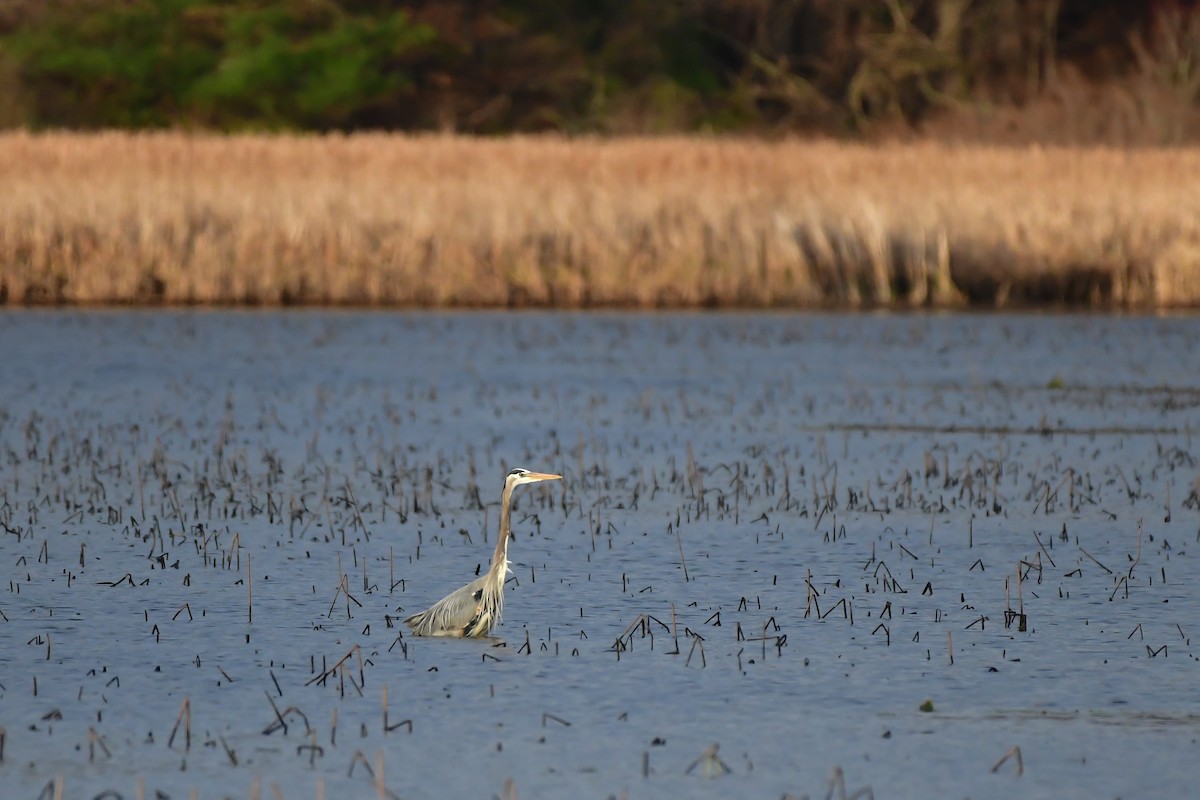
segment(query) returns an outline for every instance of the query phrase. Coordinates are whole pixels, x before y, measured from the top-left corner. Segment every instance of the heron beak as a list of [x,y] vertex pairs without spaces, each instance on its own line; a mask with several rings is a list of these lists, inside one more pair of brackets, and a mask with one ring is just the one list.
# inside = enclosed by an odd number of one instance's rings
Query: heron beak
[[530,472],[524,476],[525,480],[532,482],[550,480],[558,480],[562,478],[562,476],[557,474]]

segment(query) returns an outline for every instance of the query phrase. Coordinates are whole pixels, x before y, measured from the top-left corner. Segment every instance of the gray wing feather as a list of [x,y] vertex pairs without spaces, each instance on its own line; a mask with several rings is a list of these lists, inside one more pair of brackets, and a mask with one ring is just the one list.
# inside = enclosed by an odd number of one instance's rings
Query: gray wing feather
[[486,574],[449,594],[426,610],[413,615],[404,620],[410,626],[415,634],[421,636],[445,636],[460,637],[470,635],[478,636],[478,618],[483,610],[481,600]]

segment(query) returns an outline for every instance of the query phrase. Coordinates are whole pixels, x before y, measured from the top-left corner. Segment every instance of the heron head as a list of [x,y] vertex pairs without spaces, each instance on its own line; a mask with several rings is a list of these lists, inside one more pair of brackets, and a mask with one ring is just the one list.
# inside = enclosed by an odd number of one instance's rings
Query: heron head
[[559,480],[563,476],[556,474],[535,472],[522,468],[515,468],[508,473],[506,482],[514,487],[518,485],[549,480]]

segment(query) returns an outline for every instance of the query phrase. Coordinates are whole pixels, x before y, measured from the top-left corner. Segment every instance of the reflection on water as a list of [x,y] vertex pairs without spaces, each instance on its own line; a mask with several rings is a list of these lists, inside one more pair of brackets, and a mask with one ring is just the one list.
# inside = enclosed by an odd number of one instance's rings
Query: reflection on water
[[[526,796],[822,795],[839,766],[849,791],[870,784],[877,795],[1008,797],[1014,788],[1061,795],[1184,793],[1200,709],[1195,696],[1197,466],[1192,432],[1200,425],[1200,326],[1190,319],[1006,316],[439,314],[181,312],[33,313],[0,315],[0,555],[10,567],[9,594],[0,603],[0,710],[7,784],[32,797],[60,775],[69,792],[134,791],[135,781],[177,797],[197,787],[239,797],[276,784],[285,797],[365,795],[380,785],[402,797],[491,796],[512,782]],[[516,498],[504,623],[493,641],[433,641],[405,636],[399,620],[488,568],[503,475],[512,465],[564,473],[561,484],[532,486]],[[1024,754],[1024,775],[990,768],[1016,744]],[[728,771],[692,769],[715,744]]]

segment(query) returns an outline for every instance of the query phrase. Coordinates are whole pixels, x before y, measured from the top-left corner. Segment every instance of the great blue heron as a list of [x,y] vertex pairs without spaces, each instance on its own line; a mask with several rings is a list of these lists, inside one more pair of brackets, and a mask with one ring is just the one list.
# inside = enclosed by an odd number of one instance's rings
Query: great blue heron
[[511,534],[510,517],[510,504],[513,491],[519,485],[541,481],[561,479],[562,475],[534,472],[521,468],[515,468],[507,475],[502,493],[498,539],[489,570],[482,576],[451,593],[426,610],[408,617],[405,622],[418,636],[483,637],[500,621],[503,605],[503,590],[508,569],[507,552]]

